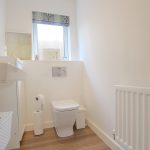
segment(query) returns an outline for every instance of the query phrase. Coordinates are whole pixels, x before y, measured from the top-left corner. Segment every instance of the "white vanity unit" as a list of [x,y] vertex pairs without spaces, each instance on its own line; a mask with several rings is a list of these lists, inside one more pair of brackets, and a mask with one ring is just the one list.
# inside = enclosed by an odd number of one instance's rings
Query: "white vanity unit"
[[25,113],[25,102],[24,87],[24,83],[23,79],[25,78],[25,73],[21,70],[22,62],[15,59],[11,57],[0,57],[0,112],[5,112],[9,111],[13,112],[12,119],[12,125],[11,136],[10,141],[8,145],[8,149],[12,149],[19,148],[20,146],[20,142],[22,138],[24,131],[25,121],[24,123]]
[[10,112],[0,112],[0,150],[6,150],[11,137],[11,133],[12,121],[12,114],[14,113]]

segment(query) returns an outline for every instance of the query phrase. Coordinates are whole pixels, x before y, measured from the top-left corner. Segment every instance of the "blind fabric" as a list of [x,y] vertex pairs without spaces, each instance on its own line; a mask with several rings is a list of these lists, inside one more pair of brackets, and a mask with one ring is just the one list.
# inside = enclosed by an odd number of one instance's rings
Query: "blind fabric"
[[35,23],[40,23],[55,25],[64,26],[68,27],[70,22],[69,20],[69,16],[58,15],[56,14],[52,14],[40,12],[32,12],[32,22]]

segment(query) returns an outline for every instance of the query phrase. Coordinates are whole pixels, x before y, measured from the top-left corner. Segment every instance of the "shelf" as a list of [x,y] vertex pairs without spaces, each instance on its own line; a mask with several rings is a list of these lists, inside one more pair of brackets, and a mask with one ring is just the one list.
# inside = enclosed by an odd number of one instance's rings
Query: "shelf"
[[22,69],[19,68],[6,62],[0,62],[0,83],[4,83],[9,81],[24,80],[25,78],[25,74]]

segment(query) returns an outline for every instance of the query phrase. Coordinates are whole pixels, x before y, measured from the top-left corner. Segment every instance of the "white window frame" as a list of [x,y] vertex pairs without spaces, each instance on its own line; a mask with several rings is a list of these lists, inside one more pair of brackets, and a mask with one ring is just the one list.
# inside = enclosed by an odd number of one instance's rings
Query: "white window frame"
[[[38,41],[38,34],[37,25],[40,24],[45,24],[44,22],[42,23],[34,23],[33,21],[32,26],[32,58],[34,61],[35,57],[39,56]],[[64,58],[62,59],[69,59],[69,52],[68,39],[69,35],[68,37],[68,28],[70,27],[62,26],[63,28],[63,34],[64,38],[63,36],[64,42]],[[56,26],[55,24],[54,26]]]

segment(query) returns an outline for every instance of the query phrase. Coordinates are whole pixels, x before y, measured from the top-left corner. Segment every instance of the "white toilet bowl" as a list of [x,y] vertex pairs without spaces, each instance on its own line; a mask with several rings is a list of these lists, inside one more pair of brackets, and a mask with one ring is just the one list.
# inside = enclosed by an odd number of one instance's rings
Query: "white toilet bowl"
[[73,133],[73,128],[76,118],[76,111],[78,110],[79,106],[80,105],[76,102],[71,100],[68,100],[64,101],[56,101],[52,102],[53,112],[54,127],[55,127],[57,134],[60,137],[67,137],[73,135],[74,131]]

